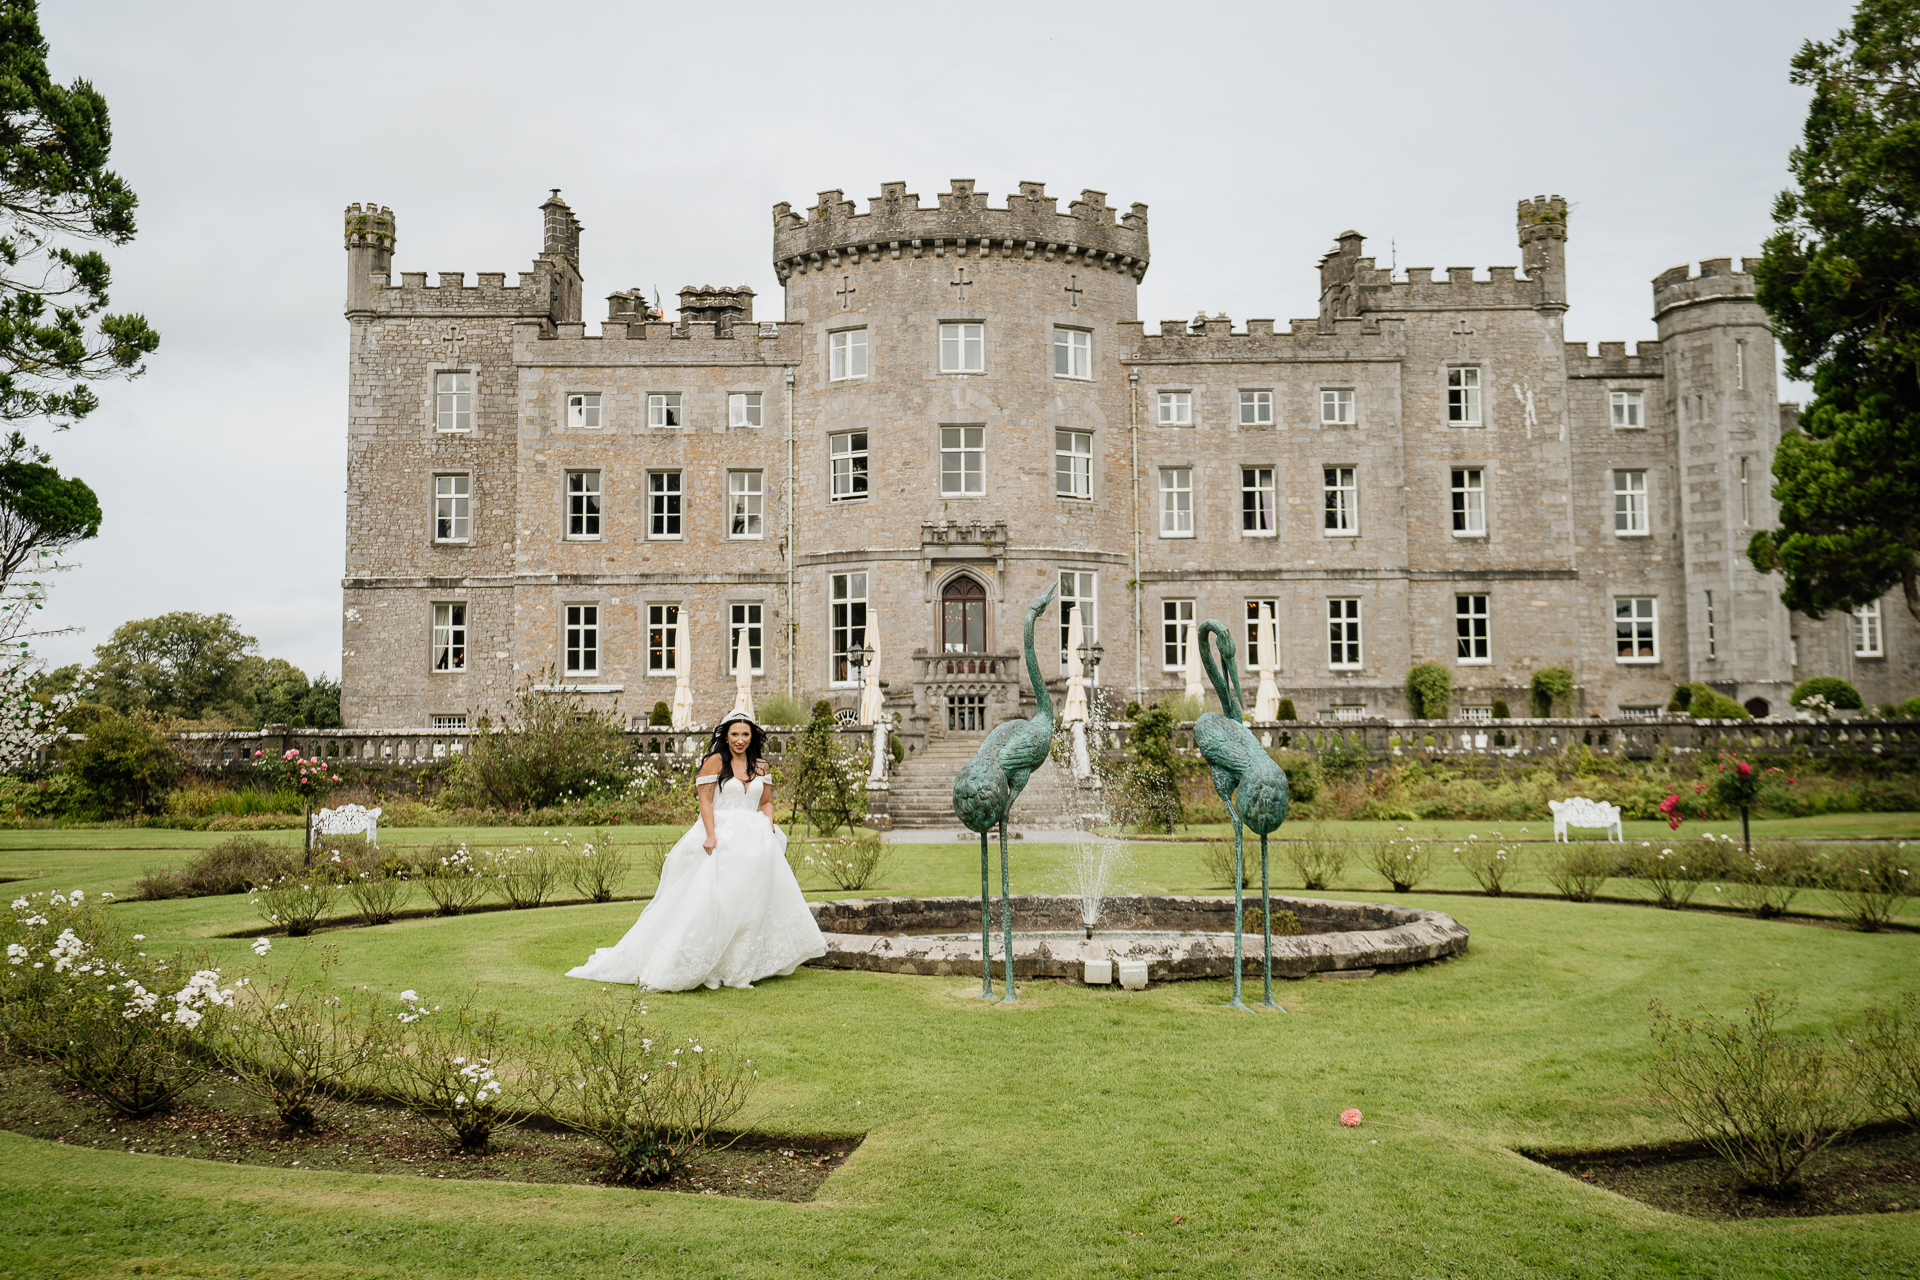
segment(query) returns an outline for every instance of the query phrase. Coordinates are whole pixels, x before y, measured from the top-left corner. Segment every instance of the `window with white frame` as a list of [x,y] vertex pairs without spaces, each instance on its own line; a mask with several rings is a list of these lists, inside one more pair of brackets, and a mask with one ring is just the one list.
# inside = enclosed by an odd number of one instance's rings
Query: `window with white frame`
[[1455,596],[1456,638],[1456,661],[1461,664],[1490,664],[1489,609],[1489,598],[1485,595],[1470,594]]
[[1742,456],[1739,460],[1739,480],[1741,512],[1743,525],[1751,525],[1751,504],[1750,457]]
[[574,393],[567,396],[567,423],[570,428],[596,429],[602,426],[601,393]]
[[1323,388],[1320,392],[1320,423],[1327,426],[1350,426],[1355,424],[1355,393],[1353,388]]
[[[854,685],[860,682],[847,656],[854,646],[866,647],[869,603],[869,574],[862,571],[831,575],[830,592],[831,682],[838,685]],[[877,673],[870,673],[868,679],[877,679]]]
[[649,539],[678,539],[683,537],[682,473],[677,471],[656,471],[648,473]]
[[470,476],[464,473],[434,475],[434,542],[467,542],[470,538]]
[[1484,470],[1479,468],[1455,468],[1450,471],[1452,529],[1455,537],[1479,536],[1486,532]]
[[1162,391],[1157,394],[1157,423],[1163,426],[1186,426],[1192,424],[1192,397],[1189,391]]
[[1355,467],[1324,467],[1323,473],[1324,514],[1323,531],[1326,536],[1352,536],[1358,534],[1357,485]]
[[1092,433],[1056,430],[1056,496],[1080,499],[1091,499]]
[[944,323],[939,326],[940,340],[940,370],[944,373],[980,373],[984,371],[984,325],[979,323]]
[[1614,620],[1616,639],[1616,661],[1622,663],[1644,663],[1657,661],[1657,601],[1651,597],[1619,597],[1614,600]]
[[984,427],[944,427],[940,429],[941,471],[941,492],[943,496],[972,496],[984,493]]
[[648,396],[648,422],[650,427],[661,428],[678,428],[684,424],[681,395],[677,393],[653,393]]
[[1336,669],[1355,669],[1362,666],[1361,601],[1357,598],[1328,598],[1329,667]]
[[1639,428],[1644,426],[1643,411],[1643,392],[1638,390],[1622,390],[1609,392],[1611,425],[1616,428]]
[[[468,729],[468,717],[462,713],[454,714],[434,714],[430,716],[430,728],[436,732],[447,731],[462,731]],[[459,744],[455,743],[455,748],[457,753]]]
[[1265,426],[1273,424],[1273,393],[1269,390],[1240,390],[1239,395],[1239,423],[1244,426]]
[[[1060,573],[1058,598],[1060,603],[1060,657],[1063,671],[1068,661],[1069,635],[1072,615],[1077,610],[1081,616],[1082,643],[1091,645],[1098,640],[1097,575],[1090,571],[1064,570]],[[1088,678],[1097,678],[1097,671],[1085,671]]]
[[830,502],[842,502],[867,498],[869,491],[869,463],[868,434],[864,432],[833,433],[829,438],[830,468]]
[[1735,377],[1736,389],[1746,389],[1746,352],[1747,344],[1745,339],[1735,339]]
[[434,672],[456,672],[467,670],[467,605],[463,601],[434,604],[431,643],[431,665]]
[[680,670],[680,644],[681,606],[676,603],[663,604],[651,604],[647,606],[648,648],[648,671],[654,674],[677,674]]
[[730,674],[738,674],[737,660],[740,635],[744,632],[747,638],[748,658],[751,674],[764,674],[763,629],[763,605],[759,603],[735,603],[730,605],[730,622],[727,644],[727,669]]
[[1160,532],[1163,537],[1190,537],[1194,534],[1192,469],[1187,467],[1175,467],[1159,469],[1160,511]]
[[868,337],[865,327],[832,332],[829,336],[830,362],[830,380],[837,381],[868,376]]
[[437,431],[445,433],[464,433],[472,430],[474,387],[474,374],[467,371],[440,372],[436,376],[436,419]]
[[564,628],[565,672],[568,676],[594,674],[598,672],[600,651],[599,605],[590,602],[564,605],[565,624]]
[[1091,335],[1089,331],[1056,327],[1053,332],[1054,376],[1088,380],[1091,376]]
[[1275,479],[1274,469],[1270,467],[1242,467],[1240,471],[1242,486],[1242,532],[1244,536],[1266,537],[1275,535],[1277,521]]
[[1246,664],[1254,669],[1271,660],[1278,671],[1278,654],[1266,655],[1264,647],[1265,633],[1262,626],[1270,620],[1276,649],[1278,645],[1279,617],[1278,601],[1274,599],[1249,599],[1246,604]]
[[757,539],[763,537],[763,471],[732,471],[728,473],[728,490],[729,512],[728,537],[738,539]]
[[1875,601],[1855,608],[1852,613],[1853,652],[1858,657],[1883,657],[1882,627],[1879,602]]
[[1643,535],[1649,533],[1647,484],[1645,471],[1613,471],[1614,507],[1614,530],[1617,536]]
[[758,428],[763,427],[762,392],[735,392],[728,396],[729,424],[730,428]]
[[1704,592],[1705,600],[1706,658],[1711,659],[1717,658],[1717,632],[1714,597],[1710,589]]
[[592,540],[601,537],[601,472],[584,470],[566,472],[567,507],[567,538],[573,540]]
[[1448,404],[1448,423],[1454,426],[1480,426],[1482,422],[1480,368],[1468,366],[1457,366],[1447,369]]
[[1190,599],[1163,600],[1163,670],[1184,670],[1188,662],[1189,644],[1194,641],[1195,602]]

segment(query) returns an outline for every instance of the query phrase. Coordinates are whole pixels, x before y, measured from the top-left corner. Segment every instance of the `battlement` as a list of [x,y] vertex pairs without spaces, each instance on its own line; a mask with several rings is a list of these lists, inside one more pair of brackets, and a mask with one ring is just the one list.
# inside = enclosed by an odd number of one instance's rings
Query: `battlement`
[[391,253],[396,243],[396,226],[394,216],[390,208],[369,202],[364,207],[358,202],[345,207],[345,247],[350,250],[363,248]]
[[[1273,319],[1249,319],[1238,333],[1232,320],[1222,313],[1209,317],[1203,314],[1193,320],[1161,319],[1158,334],[1145,333],[1145,321],[1119,321],[1118,326],[1125,358],[1149,362],[1266,362],[1305,358],[1382,358],[1398,351],[1398,332],[1382,329],[1374,318],[1341,318],[1324,327],[1316,318],[1290,320],[1287,330],[1278,333]],[[1387,318],[1389,327],[1401,323],[1397,318]]]
[[744,284],[736,287],[687,286],[679,290],[679,309],[682,321],[704,321],[727,325],[751,322],[754,291]]
[[775,205],[774,266],[783,283],[792,273],[834,267],[843,255],[855,263],[883,258],[965,256],[971,250],[981,257],[1072,259],[1088,267],[1129,272],[1136,280],[1144,276],[1149,260],[1146,204],[1135,203],[1125,215],[1106,205],[1106,193],[1085,189],[1064,215],[1057,211],[1057,197],[1046,196],[1043,182],[1022,182],[1003,208],[992,208],[986,192],[976,192],[972,179],[954,179],[948,192],[939,194],[937,207],[921,207],[919,195],[906,192],[904,182],[886,182],[865,215],[839,189],[821,192],[815,204],[800,214],[787,201]]
[[1655,319],[1672,309],[1721,301],[1752,301],[1755,291],[1750,258],[1741,259],[1742,270],[1734,270],[1732,258],[1700,260],[1696,275],[1687,263],[1671,268],[1655,277],[1652,282]]
[[1606,379],[1655,378],[1664,376],[1664,358],[1662,344],[1657,340],[1642,340],[1637,343],[1633,355],[1627,352],[1627,342],[1599,342],[1599,352],[1594,356],[1586,342],[1568,342],[1564,344],[1566,369],[1568,378],[1597,378]]
[[[534,364],[620,359],[607,350],[606,344],[628,342],[653,344],[641,359],[648,363],[666,360],[691,364],[759,361],[772,365],[796,363],[801,357],[807,326],[802,321],[771,321],[728,323],[708,321],[632,321],[616,316],[602,323],[599,335],[589,335],[584,323],[549,323],[538,317],[522,317],[514,326],[516,358]],[[591,344],[596,354],[589,355],[579,344]]]
[[[1397,280],[1391,270],[1378,268],[1375,259],[1361,254],[1365,238],[1354,230],[1336,236],[1336,247],[1318,262],[1321,276],[1320,325],[1323,329],[1336,321],[1387,312],[1433,309],[1563,306],[1565,292],[1554,293],[1551,276],[1519,276],[1514,266],[1488,266],[1485,279],[1476,279],[1475,267],[1447,267],[1445,280],[1435,280],[1432,267],[1408,267]],[[1537,254],[1523,239],[1522,250],[1550,268],[1558,261],[1554,256]]]
[[401,271],[397,285],[377,274],[371,278],[367,304],[369,310],[397,316],[413,313],[470,312],[477,314],[547,315],[551,304],[546,279],[552,268],[537,261],[535,271],[519,272],[517,281],[510,283],[506,272],[478,272],[474,283],[468,283],[465,271],[438,271],[436,283],[428,283],[429,272]]

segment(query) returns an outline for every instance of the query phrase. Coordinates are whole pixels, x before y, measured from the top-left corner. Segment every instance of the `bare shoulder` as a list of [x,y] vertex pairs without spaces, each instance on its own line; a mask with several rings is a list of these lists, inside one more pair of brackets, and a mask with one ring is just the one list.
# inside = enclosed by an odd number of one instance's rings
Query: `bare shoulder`
[[701,764],[696,773],[696,778],[703,778],[724,773],[726,769],[726,761],[720,753],[716,752],[708,756]]
[[763,777],[770,777],[770,766],[766,760],[760,760],[756,762],[756,776]]

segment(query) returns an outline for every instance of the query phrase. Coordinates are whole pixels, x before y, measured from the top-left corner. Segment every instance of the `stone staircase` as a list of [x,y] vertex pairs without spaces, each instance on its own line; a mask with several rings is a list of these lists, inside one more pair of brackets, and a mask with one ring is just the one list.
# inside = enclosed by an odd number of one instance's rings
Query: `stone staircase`
[[[894,769],[890,779],[889,806],[892,828],[961,828],[952,808],[952,787],[959,770],[977,753],[985,735],[937,738]],[[1049,761],[1036,771],[1015,803],[1009,828],[1059,829],[1073,825],[1072,815],[1079,809],[1071,770]]]

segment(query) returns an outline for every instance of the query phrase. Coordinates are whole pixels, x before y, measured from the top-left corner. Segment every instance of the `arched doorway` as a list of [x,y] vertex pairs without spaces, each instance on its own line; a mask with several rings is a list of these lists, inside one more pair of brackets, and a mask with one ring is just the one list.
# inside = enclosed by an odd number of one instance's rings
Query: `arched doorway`
[[986,591],[978,580],[966,573],[953,578],[941,591],[941,649],[947,653],[986,653]]
[[1755,697],[1742,704],[1752,717],[1756,719],[1766,719],[1770,712],[1770,704],[1766,699]]

